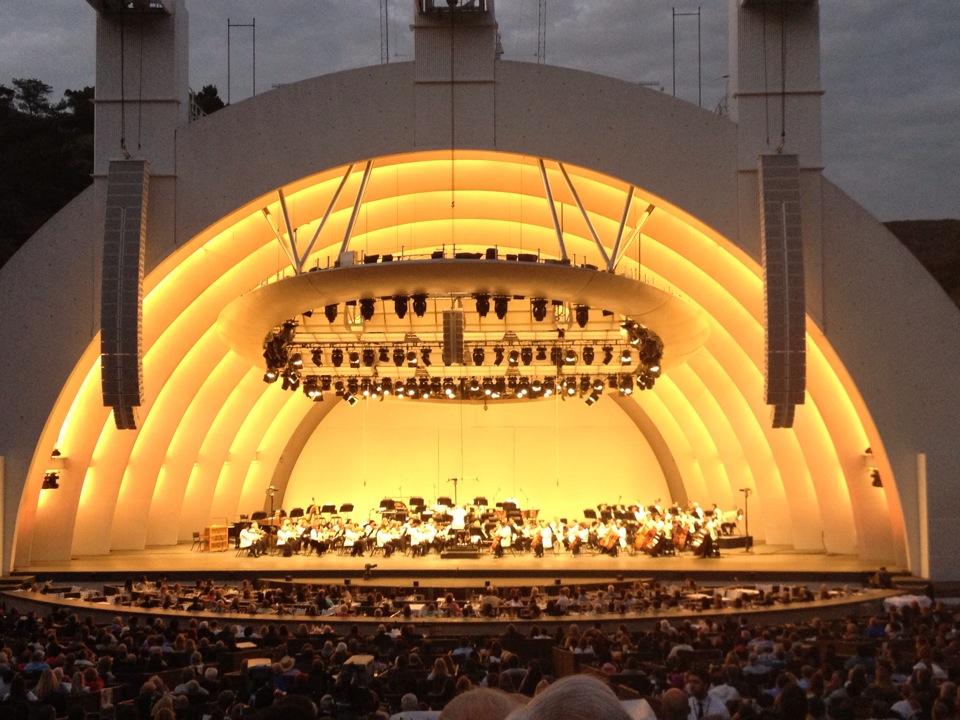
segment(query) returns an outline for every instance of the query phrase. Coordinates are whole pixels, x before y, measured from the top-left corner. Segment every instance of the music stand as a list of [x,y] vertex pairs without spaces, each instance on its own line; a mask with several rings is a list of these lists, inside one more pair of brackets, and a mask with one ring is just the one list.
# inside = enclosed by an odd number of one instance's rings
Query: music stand
[[487,498],[482,496],[478,496],[473,499],[473,505],[480,507],[488,507],[488,502]]
[[597,515],[595,509],[590,508],[583,510],[584,518],[586,519],[597,520]]
[[351,512],[354,510],[354,505],[351,503],[345,503],[340,506],[339,511],[340,513]]
[[443,505],[441,506],[451,507],[453,504],[451,498],[443,496],[445,497],[437,497],[437,505]]
[[328,514],[332,515],[332,514],[336,513],[336,505],[332,504],[326,504],[321,507],[320,514]]

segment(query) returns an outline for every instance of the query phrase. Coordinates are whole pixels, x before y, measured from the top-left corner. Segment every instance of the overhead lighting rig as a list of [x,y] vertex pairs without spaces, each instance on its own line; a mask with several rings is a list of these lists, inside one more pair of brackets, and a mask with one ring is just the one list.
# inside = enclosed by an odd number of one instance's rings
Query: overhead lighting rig
[[[664,346],[658,334],[631,318],[610,322],[608,312],[602,313],[602,331],[589,327],[589,307],[576,305],[573,316],[582,333],[571,327],[555,327],[551,330],[514,330],[481,333],[481,341],[469,340],[471,365],[446,362],[437,369],[432,363],[434,350],[443,356],[445,338],[442,331],[422,338],[408,329],[396,340],[381,332],[361,333],[351,340],[317,339],[317,333],[304,332],[298,336],[298,321],[288,320],[272,331],[264,341],[265,383],[281,382],[283,390],[302,390],[309,399],[321,402],[329,392],[353,405],[365,398],[381,399],[391,396],[407,399],[491,401],[549,398],[555,394],[564,399],[581,396],[589,406],[597,402],[606,389],[625,395],[653,387],[660,375]],[[404,319],[411,298],[415,315],[421,317],[427,313],[427,294],[381,298],[392,301],[397,318]],[[537,324],[547,318],[548,300],[534,297],[529,306]],[[374,318],[376,298],[363,298],[346,303],[358,305],[365,320]],[[493,296],[493,307],[499,319],[508,318],[510,296]],[[476,293],[477,314],[482,319],[490,308],[490,295]],[[336,303],[324,308],[327,318],[338,316]]]

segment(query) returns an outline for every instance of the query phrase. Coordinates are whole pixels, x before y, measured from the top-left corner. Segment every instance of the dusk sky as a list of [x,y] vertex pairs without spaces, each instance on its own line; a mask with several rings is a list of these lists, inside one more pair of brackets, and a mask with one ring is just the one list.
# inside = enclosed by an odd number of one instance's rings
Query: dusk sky
[[[824,150],[825,174],[882,220],[960,217],[960,0],[821,0]],[[380,61],[379,0],[190,0],[190,83],[195,89],[212,82],[226,98],[226,23],[257,20],[257,91],[262,92],[277,84]],[[697,4],[678,0],[548,0],[547,62],[671,89],[671,8],[695,12]],[[13,77],[38,77],[53,86],[56,99],[65,89],[94,84],[94,10],[83,0],[0,0],[0,83],[8,85]],[[727,62],[727,0],[702,0],[703,106],[713,109],[724,97]],[[538,0],[500,0],[496,5],[506,59],[536,61]],[[678,96],[697,102],[696,18],[678,19]],[[412,39],[408,28],[413,4],[410,0],[390,0],[390,45],[392,62],[412,59]],[[234,30],[233,102],[251,94],[249,31]]]

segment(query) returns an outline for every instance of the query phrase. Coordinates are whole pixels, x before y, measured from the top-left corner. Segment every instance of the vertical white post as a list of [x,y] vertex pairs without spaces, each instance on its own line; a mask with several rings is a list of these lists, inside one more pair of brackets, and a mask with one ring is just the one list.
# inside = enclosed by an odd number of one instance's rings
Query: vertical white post
[[919,574],[925,578],[930,578],[929,547],[928,509],[927,482],[927,466],[925,453],[917,453],[917,487],[918,509],[918,526],[919,540],[918,544],[920,559]]

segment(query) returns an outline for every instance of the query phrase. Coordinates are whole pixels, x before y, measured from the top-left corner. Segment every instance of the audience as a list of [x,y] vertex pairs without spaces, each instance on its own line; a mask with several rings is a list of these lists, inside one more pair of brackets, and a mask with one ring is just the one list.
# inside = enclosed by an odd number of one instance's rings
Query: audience
[[[915,603],[877,613],[860,604],[844,619],[763,625],[763,615],[688,616],[684,619],[635,622],[626,619],[612,632],[588,616],[550,631],[538,625],[500,624],[501,633],[467,638],[458,633],[423,635],[416,625],[386,620],[370,632],[358,623],[342,634],[315,623],[244,625],[224,619],[116,617],[103,624],[81,619],[63,607],[44,615],[3,608],[0,617],[0,719],[235,720],[386,718],[401,720],[541,720],[592,718],[670,720],[957,720],[960,703],[960,616],[938,602],[925,607]],[[541,601],[566,597],[571,605],[625,605],[630,594],[638,602],[672,602],[676,589],[654,583],[644,587],[628,584],[591,592],[571,587]],[[367,605],[347,588],[310,589],[312,603],[330,597],[334,604]],[[506,606],[526,607],[540,595],[487,592]],[[452,594],[440,596],[443,615],[471,602]],[[265,662],[233,665],[240,643]],[[770,595],[790,599],[801,592],[788,587]],[[252,597],[268,589],[239,586]]]

